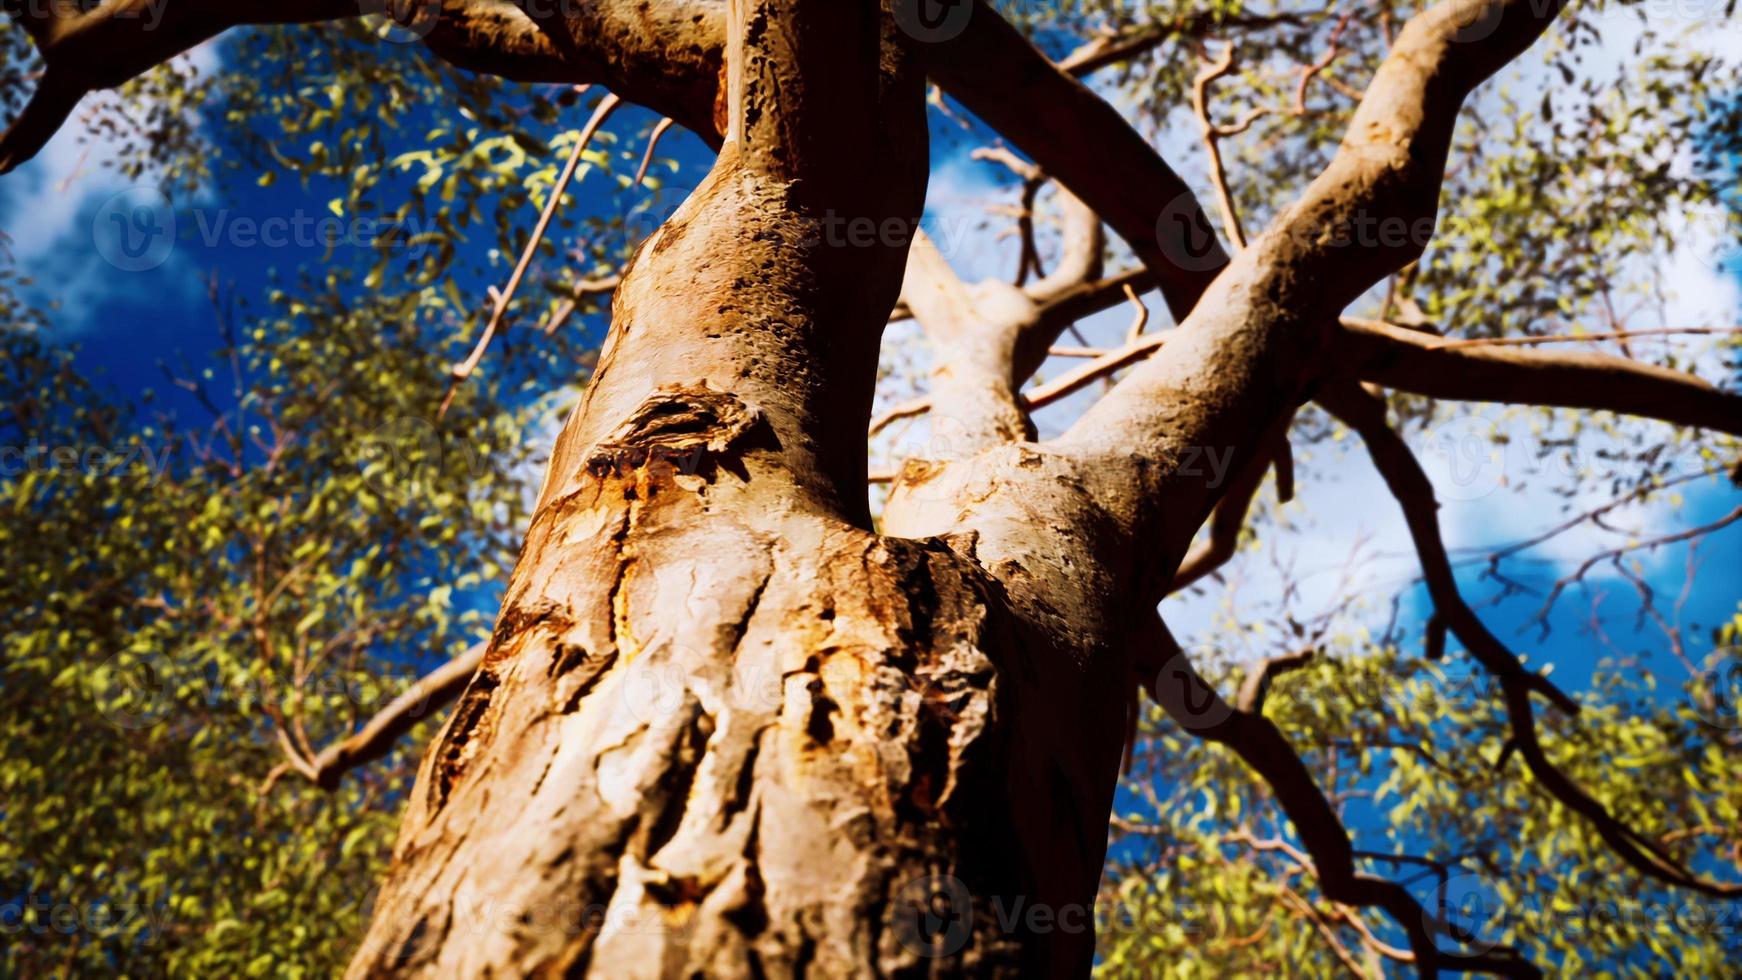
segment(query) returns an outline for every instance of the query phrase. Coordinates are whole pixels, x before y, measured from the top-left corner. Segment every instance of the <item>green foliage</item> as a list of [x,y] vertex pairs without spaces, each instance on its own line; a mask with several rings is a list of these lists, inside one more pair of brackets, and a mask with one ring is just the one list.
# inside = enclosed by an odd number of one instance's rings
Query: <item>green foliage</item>
[[[498,281],[519,255],[593,98],[454,70],[414,45],[391,45],[355,23],[240,30],[225,41],[224,70],[208,78],[177,61],[126,85],[89,122],[127,135],[118,168],[188,187],[293,180],[330,196],[330,210],[419,228],[424,238],[268,296],[265,312],[240,317],[215,363],[176,367],[175,383],[206,402],[208,420],[123,403],[77,371],[18,293],[30,285],[0,262],[0,445],[30,454],[1,460],[0,537],[0,893],[2,974],[296,975],[333,973],[360,925],[432,721],[329,793],[281,772],[286,754],[331,745],[418,676],[481,637],[538,473],[529,435],[588,357],[569,332],[501,343],[438,420],[449,372],[489,309],[467,279]],[[1475,100],[1460,125],[1433,247],[1361,310],[1474,338],[1655,325],[1661,283],[1649,270],[1694,227],[1730,236],[1742,75],[1683,41],[1711,23],[1653,23],[1641,2],[1579,3],[1552,36]],[[1472,929],[1570,973],[1713,975],[1742,956],[1736,913],[1713,923],[1701,898],[1662,893],[1617,864],[1587,827],[1532,789],[1516,760],[1496,770],[1505,724],[1484,681],[1353,639],[1343,653],[1280,681],[1267,709],[1348,813],[1363,851],[1443,861]],[[1404,945],[1392,922],[1328,904],[1291,855],[1292,832],[1261,785],[1234,756],[1151,716],[1120,806],[1103,907],[1102,973],[1120,977],[1402,972],[1377,949]],[[1020,0],[994,4],[1059,53],[1094,35],[1170,31],[1158,48],[1093,78],[1210,201],[1190,96],[1201,43],[1237,44],[1236,71],[1211,87],[1212,114],[1224,124],[1267,108],[1247,132],[1223,141],[1235,200],[1251,233],[1292,200],[1336,148],[1358,97],[1414,3],[1361,3],[1298,107],[1301,70],[1324,54],[1348,5],[1252,7],[1237,0]],[[1651,679],[1618,664],[1589,691],[1578,723],[1544,713],[1550,755],[1623,815],[1720,873],[1739,821],[1736,745],[1696,717],[1699,700],[1652,698]],[[563,210],[506,322],[540,323],[578,278],[614,273],[645,227],[629,185],[649,119],[597,136]],[[1568,483],[1631,492],[1700,466],[1730,466],[1735,444],[1696,433],[1527,412],[1543,454],[1601,441],[1563,473]],[[22,32],[0,17],[0,116],[15,114],[36,63]],[[1724,380],[1737,377],[1734,340],[1708,345],[1691,365],[1661,344],[1636,355]],[[1303,469],[1344,433],[1310,413],[1296,429]],[[1596,40],[1639,22],[1638,56],[1597,57]],[[1412,423],[1432,427],[1467,409],[1403,402]],[[1365,870],[1403,880],[1425,866],[1366,859]],[[1742,614],[1714,639],[1737,645]]]
[[[415,45],[382,44],[364,22],[254,29],[238,34],[231,68],[216,81],[223,131],[235,144],[250,178],[267,185],[283,176],[337,189],[331,208],[419,230],[415,260],[395,263],[406,251],[384,242],[364,281],[372,289],[387,281],[438,285],[482,257],[497,269],[511,266],[526,247],[532,226],[577,139],[586,108],[599,97],[552,86],[531,86],[456,70]],[[521,290],[511,311],[542,320],[578,279],[613,274],[649,229],[634,227],[632,183],[650,122],[629,134],[601,130],[587,149],[568,200],[586,199],[589,207],[559,209],[554,228],[539,249],[546,287]],[[655,188],[673,163],[652,169],[647,184]],[[586,300],[582,313],[600,312],[596,298]]]
[[434,417],[445,384],[444,331],[427,294],[357,297],[330,283],[272,297],[269,313],[244,321],[217,362],[177,378],[214,412],[210,426],[192,427],[119,404],[72,370],[69,353],[24,330],[1,332],[0,385],[8,474],[0,486],[0,734],[4,829],[0,836],[0,889],[9,913],[2,973],[48,973],[71,963],[76,972],[231,976],[327,974],[340,965],[359,925],[430,724],[422,725],[387,758],[323,792],[293,772],[272,778],[286,740],[307,754],[345,736],[416,678],[474,642],[487,629],[488,581],[500,578],[526,516],[527,423],[544,417],[519,393],[476,377],[443,420]]
[[[1535,789],[1515,758],[1498,765],[1507,731],[1497,692],[1485,677],[1388,649],[1356,649],[1277,680],[1265,712],[1281,728],[1356,832],[1359,870],[1405,882],[1431,912],[1442,894],[1454,922],[1488,942],[1515,946],[1535,962],[1610,976],[1719,975],[1742,954],[1735,902],[1654,887],[1622,865],[1584,822]],[[1401,932],[1379,912],[1354,910],[1323,899],[1295,836],[1262,783],[1230,750],[1197,739],[1152,709],[1140,757],[1116,811],[1115,866],[1102,896],[1102,976],[1114,977],[1255,975],[1281,969],[1293,975],[1404,973],[1407,967],[1364,946],[1363,935],[1407,951]],[[1598,676],[1576,721],[1545,712],[1544,743],[1552,759],[1621,815],[1694,864],[1718,842],[1721,867],[1736,861],[1729,848],[1742,815],[1742,790],[1735,778],[1739,746],[1684,699],[1666,706],[1632,664],[1614,664]]]

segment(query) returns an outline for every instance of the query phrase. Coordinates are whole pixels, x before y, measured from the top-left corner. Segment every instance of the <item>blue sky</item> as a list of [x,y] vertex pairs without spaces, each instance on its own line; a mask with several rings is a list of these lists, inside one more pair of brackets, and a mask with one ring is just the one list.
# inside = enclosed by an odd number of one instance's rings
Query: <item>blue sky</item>
[[[220,340],[206,282],[215,276],[227,294],[258,309],[271,284],[330,262],[362,268],[372,257],[348,245],[330,252],[315,242],[274,247],[236,247],[232,235],[208,243],[202,229],[223,222],[326,218],[335,188],[280,180],[268,189],[237,177],[170,205],[180,232],[163,264],[136,271],[119,270],[101,254],[120,202],[131,205],[142,188],[101,167],[109,147],[83,144],[70,130],[19,172],[0,181],[0,229],[10,235],[19,270],[43,283],[42,296],[57,299],[56,335],[79,348],[78,363],[131,399],[153,389],[165,408],[198,413],[190,396],[165,383],[158,361],[205,366]],[[1181,637],[1226,637],[1219,624],[1273,611],[1284,584],[1271,555],[1293,567],[1303,608],[1328,604],[1350,587],[1343,574],[1353,567],[1352,586],[1369,598],[1360,616],[1377,633],[1391,613],[1390,597],[1402,592],[1402,617],[1414,645],[1431,604],[1414,580],[1418,569],[1398,510],[1358,450],[1322,453],[1261,552],[1240,557],[1227,571],[1225,586],[1168,601],[1162,609]],[[1466,593],[1495,633],[1537,664],[1553,664],[1556,681],[1577,690],[1600,659],[1627,655],[1660,679],[1659,697],[1678,698],[1684,673],[1650,623],[1640,623],[1634,587],[1602,569],[1562,597],[1543,636],[1534,620],[1542,595],[1521,594],[1489,605],[1498,590],[1477,561],[1459,571]],[[1479,551],[1531,536],[1559,520],[1569,502],[1554,492],[1556,472],[1537,473],[1529,426],[1486,409],[1473,417],[1512,441],[1471,483],[1426,439],[1416,440],[1445,501],[1442,518],[1451,547]],[[986,218],[985,204],[1014,202],[1014,189],[1002,168],[968,158],[986,139],[934,114],[934,171],[926,227],[966,279],[1008,275],[1015,266],[1014,241],[993,242],[999,224]],[[1712,259],[1719,242],[1689,242],[1665,273],[1680,295],[1674,312],[1678,322],[1742,323],[1742,283]],[[1694,639],[1735,614],[1742,575],[1742,526],[1737,524],[1700,544],[1702,587],[1694,591],[1683,614]],[[1616,522],[1643,535],[1702,525],[1726,514],[1742,497],[1724,479],[1716,478],[1691,485],[1680,503],[1624,510]],[[1588,554],[1625,541],[1625,537],[1583,528],[1507,567],[1512,577],[1542,593]],[[505,281],[514,256],[470,255],[457,266],[460,289],[482,302],[487,287]],[[1672,596],[1681,589],[1686,546],[1641,553],[1645,577],[1660,594]],[[695,183],[711,156],[694,136],[675,130],[662,147],[683,164],[671,186]],[[1108,343],[1122,334],[1131,314],[1118,308],[1080,325],[1091,344]],[[908,323],[891,330],[890,361],[916,359],[917,328]],[[642,132],[647,114],[625,109],[612,128],[626,134]],[[1043,429],[1055,431],[1082,405],[1078,401],[1042,418]],[[604,214],[619,205],[582,187],[582,206]],[[207,46],[193,55],[207,71],[218,65],[222,47]],[[1195,148],[1184,142],[1161,147],[1169,160],[1190,159]],[[1146,298],[1160,325],[1167,321],[1163,305],[1153,295]],[[1601,489],[1592,487],[1575,502],[1599,503]],[[578,128],[586,110],[577,106],[566,121]],[[584,329],[600,337],[606,324],[597,318]],[[491,605],[495,594],[486,592],[466,604]],[[548,439],[557,420],[535,436]],[[222,130],[207,130],[222,145]]]
[[[178,231],[173,249],[161,265],[136,271],[118,269],[103,257],[113,253],[115,212],[130,210],[151,184],[129,182],[101,165],[112,149],[68,130],[22,170],[0,182],[0,229],[10,235],[19,270],[42,283],[41,297],[57,301],[56,335],[79,345],[79,363],[129,397],[153,388],[164,406],[191,411],[191,398],[164,382],[159,361],[203,366],[220,341],[206,283],[214,277],[237,302],[258,308],[271,283],[326,264],[366,267],[369,250],[345,243],[329,252],[308,233],[283,247],[237,247],[236,228],[279,219],[288,235],[326,217],[337,188],[283,180],[263,189],[245,174],[168,204]],[[1328,599],[1357,541],[1363,586],[1388,595],[1407,588],[1416,571],[1400,516],[1359,453],[1346,453],[1317,468],[1275,536],[1277,550],[1294,561],[1308,599]],[[998,166],[969,159],[968,153],[987,142],[985,130],[969,131],[934,113],[934,171],[926,227],[966,279],[1008,274],[1015,264],[1014,241],[993,241],[1002,219],[988,219],[984,206],[1014,199],[1009,175]],[[1474,424],[1505,432],[1514,442],[1473,490],[1452,477],[1429,439],[1422,459],[1440,478],[1448,543],[1455,548],[1493,547],[1534,533],[1556,520],[1565,502],[1551,492],[1552,479],[1532,478],[1531,435],[1498,413],[1482,411]],[[1673,312],[1688,322],[1737,322],[1742,300],[1734,275],[1711,261],[1716,244],[1693,242],[1678,255],[1666,275],[1680,297]],[[1733,614],[1742,567],[1742,527],[1733,527],[1702,545],[1704,582],[1687,609],[1690,621],[1708,627]],[[1279,584],[1256,559],[1233,567],[1231,588],[1196,600],[1171,600],[1165,611],[1185,635],[1209,627],[1235,603],[1257,609],[1273,598]],[[1582,674],[1604,647],[1583,628],[1592,593],[1573,590],[1562,601],[1556,630],[1532,647],[1564,673]],[[1652,507],[1630,516],[1639,527],[1666,531],[1711,521],[1734,507],[1735,494],[1721,478],[1692,486],[1680,507]],[[1551,582],[1585,554],[1616,542],[1601,532],[1579,532],[1538,551],[1513,571],[1540,584]],[[1621,593],[1604,601],[1605,625],[1616,644],[1661,652],[1654,633],[1634,629],[1633,587],[1601,573],[1591,576],[1596,591]],[[464,255],[454,268],[462,292],[482,298],[488,286],[505,280],[514,257],[488,253]],[[662,148],[682,164],[668,184],[680,191],[704,172],[711,155],[693,136],[675,129]],[[1672,593],[1683,568],[1684,549],[1668,548],[1642,554],[1652,586]],[[1529,618],[1537,605],[1527,595],[1484,611],[1502,635]],[[1121,308],[1085,322],[1081,328],[1093,343],[1119,335],[1130,315]],[[924,359],[913,351],[915,327],[894,328],[888,349],[899,357]],[[648,123],[647,113],[626,108],[611,127],[632,137]],[[581,206],[600,214],[622,205],[582,185]],[[1495,591],[1473,565],[1463,572],[1474,600]],[[209,44],[191,55],[205,72],[217,68],[223,47]],[[1071,404],[1041,419],[1043,430],[1059,428],[1081,405]],[[1195,146],[1162,146],[1168,159],[1191,161]],[[597,317],[584,328],[598,338],[606,325]],[[585,105],[569,109],[571,126],[584,119]],[[224,132],[208,122],[207,132],[222,146]],[[1163,307],[1152,295],[1147,302],[1163,323]]]

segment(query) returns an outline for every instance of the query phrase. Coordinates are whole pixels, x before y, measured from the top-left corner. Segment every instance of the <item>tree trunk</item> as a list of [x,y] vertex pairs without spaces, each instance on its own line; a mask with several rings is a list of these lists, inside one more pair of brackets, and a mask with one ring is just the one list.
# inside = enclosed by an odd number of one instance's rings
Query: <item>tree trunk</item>
[[[726,145],[709,179],[639,253],[617,294],[610,340],[586,399],[565,428],[487,657],[426,759],[353,975],[527,975],[668,976],[1084,973],[1093,957],[1092,913],[1125,722],[1120,658],[1088,655],[1081,628],[1034,621],[969,533],[915,541],[872,533],[865,503],[865,438],[879,334],[897,295],[928,172],[922,82],[874,2],[736,0],[731,4]],[[864,217],[904,231],[863,249],[828,240],[831,220]]]
[[[1051,975],[1084,972],[1092,952],[1091,906],[1104,855],[1105,825],[1124,720],[1103,706],[1121,703],[1100,672],[1083,673],[1001,608],[998,586],[942,542],[887,539],[768,496],[732,472],[756,431],[746,427],[689,476],[664,461],[611,469],[545,509],[536,521],[488,660],[427,759],[368,942],[354,974],[676,976],[1015,973],[1027,965]],[[698,390],[660,398],[646,417],[714,421],[741,406]]]
[[[1415,17],[1398,36],[1334,159],[1290,208],[1215,275],[1156,276],[1186,320],[1057,440],[1019,442],[1022,364],[1063,327],[1032,294],[977,327],[964,318],[946,264],[917,254],[909,305],[949,358],[949,399],[931,412],[981,427],[959,456],[906,464],[874,534],[865,502],[865,444],[880,333],[902,285],[927,173],[923,82],[883,0],[728,0],[721,154],[707,181],[640,250],[616,293],[612,332],[587,397],[563,431],[489,654],[426,760],[354,975],[691,975],[1084,974],[1093,959],[1092,909],[1134,677],[1154,679],[1159,702],[1195,731],[1226,741],[1269,777],[1306,840],[1328,898],[1393,911],[1424,975],[1450,964],[1514,971],[1514,960],[1439,951],[1431,922],[1401,887],[1356,872],[1347,835],[1280,734],[1208,692],[1155,616],[1194,535],[1226,490],[1223,475],[1246,472],[1305,400],[1378,370],[1414,377],[1454,362],[1491,387],[1509,366],[1415,350],[1405,340],[1339,326],[1337,311],[1421,254],[1422,241],[1349,241],[1375,214],[1408,224],[1433,218],[1458,109],[1471,90],[1538,37],[1559,8],[1516,0],[1449,0]],[[1529,738],[1532,678],[1503,650],[1488,652]],[[1539,761],[1532,770],[1559,797],[1602,823],[1608,814]],[[868,220],[880,233],[870,248],[831,231]]]

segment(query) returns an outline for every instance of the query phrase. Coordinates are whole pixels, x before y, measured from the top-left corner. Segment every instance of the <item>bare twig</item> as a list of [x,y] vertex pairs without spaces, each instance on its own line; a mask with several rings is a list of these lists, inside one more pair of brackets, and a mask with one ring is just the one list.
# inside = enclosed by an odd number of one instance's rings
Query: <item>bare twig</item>
[[[464,690],[484,658],[489,644],[480,641],[460,656],[418,680],[375,715],[356,733],[310,756],[292,750],[280,729],[281,743],[293,769],[313,783],[329,790],[333,789],[346,772],[385,756],[400,737],[454,699]],[[270,789],[284,773],[276,768],[261,786],[262,792]]]
[[644,155],[638,167],[632,186],[637,189],[642,185],[661,139],[675,122],[671,117],[665,117],[656,125],[649,138]]
[[615,94],[607,93],[582,131],[563,170],[554,186],[524,251],[507,285],[496,298],[492,315],[478,343],[466,360],[455,365],[452,370],[452,376],[437,417],[444,417],[457,394],[459,386],[472,375],[481,361],[529,267],[556,211],[579,166],[583,155],[595,134],[621,103]]

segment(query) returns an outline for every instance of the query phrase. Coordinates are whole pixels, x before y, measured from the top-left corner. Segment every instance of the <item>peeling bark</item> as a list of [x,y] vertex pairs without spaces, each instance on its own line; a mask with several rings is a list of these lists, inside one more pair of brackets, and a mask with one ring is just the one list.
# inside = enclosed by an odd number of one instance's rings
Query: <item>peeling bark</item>
[[[1111,624],[1089,625],[1043,598],[1030,580],[1050,574],[1039,536],[1013,551],[1003,530],[910,540],[872,533],[865,510],[863,437],[877,340],[903,279],[903,247],[843,248],[815,235],[829,214],[917,222],[927,172],[921,78],[875,5],[811,0],[734,1],[727,139],[713,172],[680,211],[642,247],[615,296],[613,329],[587,397],[564,429],[488,655],[425,761],[354,976],[587,975],[608,976],[1065,975],[1085,972],[1093,955],[1092,908],[1125,721],[1116,704],[1127,673]],[[808,87],[802,66],[827,59],[841,81]],[[1067,916],[1028,928],[1032,907]]]
[[[499,0],[443,0],[425,42],[454,65],[530,81],[596,82],[678,120],[721,148],[715,168],[682,208],[643,245],[615,288],[612,330],[586,397],[563,429],[496,629],[448,724],[428,751],[352,976],[1082,975],[1093,961],[1092,911],[1134,676],[1196,677],[1155,616],[1155,602],[1224,561],[1269,463],[1287,495],[1287,420],[1310,397],[1346,413],[1356,379],[1442,397],[1607,409],[1738,433],[1738,397],[1678,373],[1607,358],[1449,345],[1387,326],[1337,320],[1347,302],[1418,255],[1423,235],[1395,247],[1347,240],[1363,220],[1432,222],[1457,109],[1475,86],[1537,39],[1561,5],[1553,0],[1446,0],[1413,18],[1392,47],[1334,160],[1294,205],[1236,256],[1178,247],[1207,222],[1174,173],[1113,111],[979,1],[959,36],[928,46],[902,38],[889,0],[612,0],[525,8]],[[1054,274],[1027,286],[961,283],[928,245],[910,252],[929,170],[922,77],[927,71],[1067,188],[1068,247]],[[3,4],[36,40],[49,69],[26,112],[0,139],[0,172],[37,151],[88,89],[117,83],[233,25],[355,17],[358,0],[307,0],[260,13],[208,2],[169,5],[161,31],[144,35],[127,1],[100,6]],[[1438,950],[1439,935],[1397,885],[1353,873],[1346,834],[1299,762],[1261,717],[1262,679],[1202,735],[1229,743],[1277,790],[1333,898],[1392,911],[1423,974],[1446,964],[1528,976],[1516,958]],[[940,350],[930,409],[959,422],[965,439],[937,459],[906,461],[876,532],[867,509],[865,444],[880,333],[900,295]],[[1130,342],[1031,398],[1019,391],[1066,324],[1146,283],[1161,288],[1181,327]],[[1504,684],[1527,765],[1638,868],[1678,884],[1707,887],[1660,857],[1531,752],[1530,697],[1558,694],[1495,644],[1467,643]],[[1467,640],[1486,636],[1451,587],[1413,460],[1370,405],[1350,414],[1407,505],[1447,624]],[[1087,379],[1137,365],[1062,438],[1036,445],[1026,411]],[[397,706],[304,772],[324,784],[410,724]],[[1102,218],[1131,243],[1146,267],[1099,280]],[[855,249],[821,233],[845,218],[903,231]],[[429,678],[428,691],[451,693],[470,661]],[[1111,42],[1072,60],[1078,69],[1132,48]],[[1212,539],[1181,567],[1194,534],[1215,511]]]

